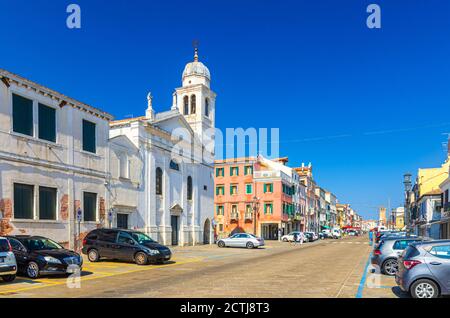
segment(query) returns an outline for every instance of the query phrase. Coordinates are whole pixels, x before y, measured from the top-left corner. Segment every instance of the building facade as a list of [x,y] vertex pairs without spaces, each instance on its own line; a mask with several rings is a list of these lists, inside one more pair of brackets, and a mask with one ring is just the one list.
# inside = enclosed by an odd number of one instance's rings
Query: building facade
[[109,167],[108,126],[112,116],[102,111],[19,76],[0,69],[0,235],[17,234],[44,235],[51,238],[70,248],[78,249],[84,234],[94,228],[103,226],[107,223]]
[[[216,95],[210,88],[210,71],[200,62],[196,51],[193,62],[187,63],[182,76],[182,86],[175,89],[170,110],[158,113],[154,111],[152,94],[147,95],[147,108],[144,116],[112,122],[110,126],[110,136],[112,140],[123,137],[129,140],[139,154],[142,168],[138,169],[141,179],[136,186],[137,194],[137,203],[136,216],[129,212],[131,227],[140,229],[164,244],[171,245],[192,245],[202,243],[209,244],[213,243],[214,191],[214,176],[214,151],[205,152],[206,132],[215,127],[215,103]],[[130,206],[128,211],[134,210],[134,206]]]

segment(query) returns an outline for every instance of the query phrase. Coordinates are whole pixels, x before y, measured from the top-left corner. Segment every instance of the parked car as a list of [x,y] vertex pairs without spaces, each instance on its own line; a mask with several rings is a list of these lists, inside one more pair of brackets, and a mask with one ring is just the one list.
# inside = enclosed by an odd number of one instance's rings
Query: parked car
[[294,241],[295,234],[296,235],[300,235],[301,232],[299,231],[293,231],[288,234],[281,237],[281,240],[284,242],[290,242]]
[[319,235],[317,233],[313,232],[304,232],[308,234],[312,237],[312,241],[315,241],[319,239]]
[[12,251],[12,247],[7,239],[3,237],[0,237],[0,277],[6,282],[10,282],[14,280],[16,276],[17,270],[17,265],[15,257]]
[[450,295],[450,240],[437,240],[435,241],[428,241],[413,243],[407,248],[399,258],[399,268],[395,278],[396,282],[403,291],[408,292],[414,298],[435,298],[441,295]]
[[7,238],[11,246],[17,262],[18,268],[18,272],[25,274],[30,278],[35,279],[42,275],[61,274],[69,274],[73,273],[77,270],[81,271],[83,262],[82,258],[78,253],[64,248],[59,244],[48,238],[40,236],[16,235],[18,236],[8,236]]
[[139,265],[145,265],[149,263],[163,263],[171,258],[172,254],[169,248],[160,244],[152,239],[147,235],[141,232],[131,230],[117,229],[95,229],[87,234],[83,242],[82,254],[86,254],[90,262],[96,262],[103,258],[110,259],[114,259],[126,261],[132,261]]
[[328,229],[324,229],[323,231],[322,229],[322,233],[324,237],[325,238],[332,238],[332,235],[330,230]]
[[319,239],[323,240],[324,239],[327,237],[323,234],[325,233],[319,232],[318,235]]
[[341,238],[341,230],[337,228],[333,228],[331,231],[331,234],[334,239],[338,239]]
[[305,237],[307,238],[307,242],[314,242],[314,241],[318,240],[318,235],[316,233],[312,232],[304,232]]
[[245,247],[250,249],[252,248],[256,248],[262,246],[264,246],[264,240],[261,238],[254,236],[256,235],[245,233],[238,233],[226,238],[222,239],[218,241],[218,246],[221,247]]
[[387,230],[383,231],[380,231],[376,232],[375,241],[375,243],[379,243],[379,242],[383,236],[384,237],[388,235],[396,235],[394,234],[399,232],[398,231],[392,230]]
[[391,238],[382,240],[374,250],[372,256],[371,261],[372,265],[378,266],[383,274],[391,276],[394,276],[398,270],[398,258],[401,254],[411,243],[418,242],[424,240],[421,238]]

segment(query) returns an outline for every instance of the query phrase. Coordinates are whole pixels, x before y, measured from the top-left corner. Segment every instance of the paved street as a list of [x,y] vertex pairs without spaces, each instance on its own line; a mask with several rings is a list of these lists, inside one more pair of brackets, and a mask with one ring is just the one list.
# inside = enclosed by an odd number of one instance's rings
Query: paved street
[[177,247],[173,249],[174,253],[173,261],[168,264],[143,266],[120,262],[113,262],[85,263],[81,280],[81,288],[68,288],[64,277],[46,277],[34,281],[19,277],[13,284],[0,283],[0,296],[5,297],[284,297],[397,297],[391,287],[396,285],[391,277],[383,277],[381,285],[374,286],[372,274],[363,275],[367,268],[367,262],[371,249],[365,237],[348,237],[340,240],[327,240],[296,246],[286,243],[268,241],[266,248],[254,250],[227,248],[221,249],[215,246]]

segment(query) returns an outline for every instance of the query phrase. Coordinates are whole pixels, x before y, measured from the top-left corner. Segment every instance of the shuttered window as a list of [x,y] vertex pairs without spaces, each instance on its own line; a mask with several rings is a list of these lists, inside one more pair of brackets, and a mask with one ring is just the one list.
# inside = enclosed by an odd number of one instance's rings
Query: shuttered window
[[97,195],[96,193],[84,192],[83,195],[83,199],[84,217],[84,221],[96,221],[97,209]]
[[56,142],[56,112],[54,108],[49,107],[39,103],[38,118],[38,125],[39,139],[48,140],[46,141]]
[[56,215],[57,195],[57,189],[53,188],[45,187],[39,187],[39,219],[44,220],[56,220]]
[[34,186],[30,185],[20,184],[15,183],[14,186],[14,219],[33,219],[34,213]]
[[96,153],[96,124],[86,120],[83,120],[83,128],[82,126],[83,133],[83,137],[82,135],[83,141],[83,150],[86,151],[93,153]]
[[33,136],[33,104],[32,100],[23,97],[18,95],[13,94],[13,131],[19,133],[26,135]]

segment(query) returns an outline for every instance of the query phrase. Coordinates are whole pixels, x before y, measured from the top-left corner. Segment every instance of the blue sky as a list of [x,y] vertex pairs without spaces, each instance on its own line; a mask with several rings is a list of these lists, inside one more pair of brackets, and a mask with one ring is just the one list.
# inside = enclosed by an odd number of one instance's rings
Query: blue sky
[[[111,113],[117,118],[145,113],[147,91],[152,90],[156,111],[170,108],[172,90],[180,85],[183,66],[192,59],[192,39],[200,40],[200,60],[208,66],[212,75],[212,89],[218,93],[216,123],[219,128],[234,127],[280,127],[280,154],[289,156],[291,166],[312,162],[315,178],[321,186],[336,193],[341,202],[348,202],[365,217],[374,217],[377,206],[391,202],[392,207],[402,204],[402,174],[407,171],[415,172],[418,167],[432,167],[441,164],[445,158],[442,143],[447,138],[441,133],[450,132],[449,106],[450,102],[450,2],[441,0],[420,0],[264,1],[260,0],[146,1],[45,0],[23,1],[0,0],[0,44],[0,67],[21,75]],[[82,10],[82,30],[71,30],[65,27],[66,8],[69,3],[78,3]],[[375,30],[366,28],[366,6],[374,2],[381,6],[382,28]]]

